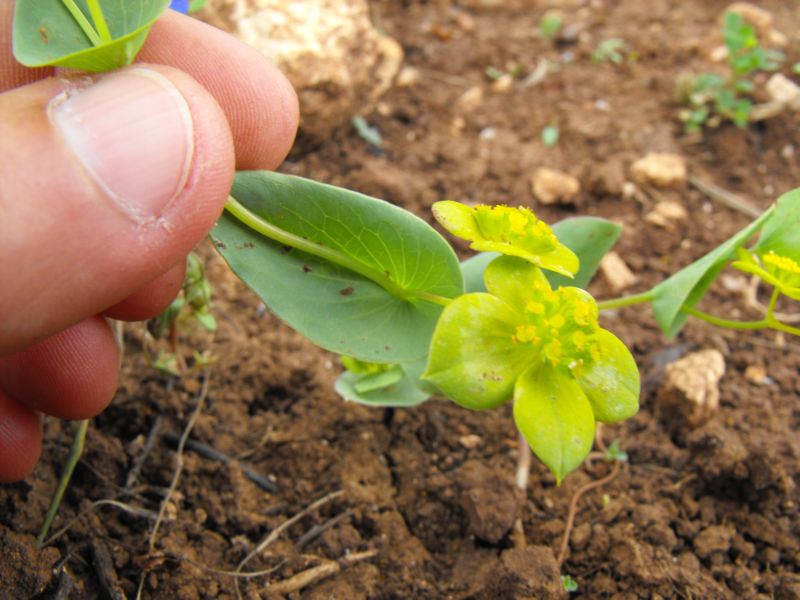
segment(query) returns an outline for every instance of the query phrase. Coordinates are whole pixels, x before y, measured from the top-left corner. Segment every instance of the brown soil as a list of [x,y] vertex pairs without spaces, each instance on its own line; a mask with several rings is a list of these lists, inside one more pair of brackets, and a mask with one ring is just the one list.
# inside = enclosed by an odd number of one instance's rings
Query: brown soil
[[[149,368],[142,353],[142,326],[128,326],[122,384],[113,406],[93,421],[84,453],[52,531],[70,528],[39,552],[33,543],[68,450],[71,428],[48,420],[44,460],[28,481],[0,488],[0,598],[56,597],[70,579],[73,599],[135,593],[141,579],[145,598],[235,598],[232,570],[270,531],[330,492],[343,492],[296,522],[242,570],[275,569],[271,574],[239,581],[244,598],[280,597],[279,588],[300,572],[320,566],[327,573],[288,596],[295,598],[563,598],[556,559],[572,495],[583,485],[609,472],[598,462],[571,475],[559,488],[542,464],[534,461],[524,511],[525,546],[511,533],[517,506],[515,490],[516,436],[509,409],[475,414],[438,398],[412,410],[381,410],[343,403],[332,390],[339,364],[272,317],[207,248],[220,328],[213,341],[199,335],[181,339],[183,352],[208,348],[219,360],[209,370],[208,397],[191,436],[239,460],[224,465],[187,450],[183,474],[151,551],[147,542],[153,519],[96,501],[108,499],[156,512],[177,466],[174,452],[159,435],[131,486],[126,484],[158,417],[163,431],[183,431],[202,388],[202,374],[168,377]],[[622,185],[631,162],[651,151],[676,152],[686,157],[691,172],[747,197],[761,208],[800,182],[793,150],[800,147],[796,115],[786,114],[743,130],[725,124],[698,139],[684,136],[673,98],[676,79],[683,72],[715,68],[707,59],[726,2],[605,0],[557,2],[575,35],[556,43],[538,39],[535,27],[548,2],[483,12],[451,7],[449,2],[383,0],[372,2],[376,24],[404,45],[407,65],[420,69],[419,84],[393,89],[367,121],[380,128],[385,151],[376,153],[348,127],[323,144],[300,143],[284,170],[385,198],[430,219],[430,203],[443,198],[531,205],[549,222],[575,214],[600,215],[626,225],[617,250],[639,277],[633,291],[644,290],[746,225],[748,219],[687,186],[622,198]],[[611,483],[581,498],[567,559],[560,571],[575,578],[582,598],[800,598],[800,549],[797,481],[800,474],[800,343],[768,333],[733,333],[692,321],[675,341],[664,340],[646,307],[632,307],[606,317],[605,324],[632,347],[643,374],[642,410],[633,420],[604,430],[605,442],[619,437],[631,460]],[[726,358],[719,410],[707,424],[690,431],[653,409],[664,363],[699,348],[717,348]],[[536,207],[530,191],[530,175],[541,165],[577,175],[584,189],[572,205]],[[539,56],[559,62],[568,52],[573,59],[537,85],[493,93],[485,67],[534,69]],[[691,216],[667,229],[641,220],[657,200],[681,202]],[[621,64],[593,64],[589,55],[599,41],[619,37],[637,54]],[[799,30],[800,13],[790,2],[762,1],[786,34]],[[739,297],[719,287],[709,301],[716,312],[743,311]],[[472,111],[458,111],[457,98],[474,85],[484,89],[483,101]],[[245,477],[245,467],[275,478],[280,490],[268,494]],[[558,146],[547,150],[539,140],[542,127],[555,122],[562,133]],[[794,35],[786,49],[788,66],[800,60],[800,41]],[[600,299],[613,296],[603,279],[591,288]],[[767,378],[745,376],[748,367],[763,367]],[[325,522],[330,526],[302,543],[305,534]]]

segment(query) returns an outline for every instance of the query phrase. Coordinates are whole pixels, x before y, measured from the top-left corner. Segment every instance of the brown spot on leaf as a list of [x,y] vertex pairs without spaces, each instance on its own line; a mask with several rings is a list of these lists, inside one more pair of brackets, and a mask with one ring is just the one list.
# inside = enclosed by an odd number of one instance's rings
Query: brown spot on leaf
[[351,287],[350,287],[340,290],[340,295],[345,296],[349,296],[353,294],[355,290]]
[[312,271],[312,267],[306,264],[304,264],[302,268],[303,270],[303,272],[307,273]]

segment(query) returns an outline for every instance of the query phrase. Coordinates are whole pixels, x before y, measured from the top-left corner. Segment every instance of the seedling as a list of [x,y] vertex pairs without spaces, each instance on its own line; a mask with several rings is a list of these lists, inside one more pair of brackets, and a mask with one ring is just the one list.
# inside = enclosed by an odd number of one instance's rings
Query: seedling
[[559,127],[553,124],[549,124],[542,129],[541,136],[541,140],[545,147],[550,148],[556,146],[559,140],[560,136],[560,132]]
[[548,11],[540,20],[538,26],[539,33],[541,38],[547,40],[551,40],[555,38],[563,25],[563,19],[559,13],[555,11]]
[[[354,192],[290,175],[261,171],[238,172],[224,213],[210,234],[213,244],[230,266],[261,298],[273,313],[319,346],[343,356],[346,369],[336,388],[345,398],[371,405],[408,406],[438,393],[469,409],[488,410],[512,401],[515,423],[536,455],[549,467],[558,482],[583,463],[593,444],[596,422],[613,423],[630,417],[638,411],[639,372],[629,349],[611,332],[599,326],[598,312],[646,302],[651,303],[656,321],[667,336],[676,336],[690,315],[723,327],[742,329],[769,328],[800,336],[800,330],[780,321],[774,309],[780,297],[800,300],[800,190],[788,193],[759,218],[717,248],[648,291],[598,303],[585,290],[600,261],[621,234],[619,226],[599,218],[566,219],[551,228],[526,207],[468,206],[449,200],[433,206],[434,217],[448,233],[465,241],[479,254],[461,263],[446,239],[422,219],[392,204]],[[13,43],[19,61],[109,69],[131,61],[132,35],[138,40],[168,2],[142,2],[145,18],[129,22],[123,0],[89,1],[79,6],[71,0],[18,0]],[[762,319],[740,322],[699,311],[697,307],[717,276],[728,265],[754,275],[773,287],[772,300]],[[201,282],[198,296],[188,293],[183,301],[195,311],[207,305],[208,295]],[[41,27],[47,29],[48,44],[38,35]],[[610,456],[618,469],[622,454]],[[622,47],[616,41],[605,50]]]
[[706,125],[715,125],[722,120],[729,120],[739,127],[746,127],[750,119],[752,104],[751,96],[756,88],[751,76],[758,71],[775,71],[785,57],[779,52],[767,50],[760,46],[755,28],[747,22],[737,12],[729,12],[724,15],[722,34],[727,54],[728,73],[724,76],[714,73],[702,73],[687,84],[682,94],[682,101],[690,106],[680,114],[688,132],[696,132]]
[[377,127],[371,126],[362,115],[357,115],[352,118],[353,126],[359,136],[374,148],[381,149],[383,141],[380,133]]
[[578,591],[579,587],[577,582],[569,575],[562,575],[561,580],[562,588],[566,591],[570,593]]
[[596,63],[611,62],[614,64],[620,64],[624,61],[625,57],[624,53],[627,49],[627,45],[624,40],[617,38],[610,38],[600,42],[591,55],[592,62]]

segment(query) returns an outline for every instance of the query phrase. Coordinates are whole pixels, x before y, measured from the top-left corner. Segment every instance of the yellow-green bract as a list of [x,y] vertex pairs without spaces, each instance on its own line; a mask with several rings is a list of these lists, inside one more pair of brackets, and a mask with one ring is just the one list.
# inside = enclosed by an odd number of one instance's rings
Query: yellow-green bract
[[621,341],[598,325],[596,304],[589,294],[577,288],[565,287],[553,290],[539,268],[517,257],[503,256],[490,263],[485,272],[486,293],[466,294],[456,299],[445,308],[434,331],[428,365],[423,377],[460,405],[474,409],[488,409],[498,406],[513,397],[515,422],[535,453],[554,473],[558,481],[580,465],[591,449],[595,421],[616,422],[630,417],[638,411],[639,373],[633,357]]

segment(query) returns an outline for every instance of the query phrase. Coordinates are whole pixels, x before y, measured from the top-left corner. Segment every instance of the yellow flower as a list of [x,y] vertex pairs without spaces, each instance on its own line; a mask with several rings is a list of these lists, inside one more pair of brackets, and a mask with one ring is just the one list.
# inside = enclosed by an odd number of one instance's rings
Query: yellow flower
[[454,201],[442,201],[433,204],[433,214],[437,221],[449,232],[471,242],[470,247],[476,251],[495,252],[521,258],[541,268],[553,271],[572,278],[579,268],[579,260],[571,250],[559,242],[547,224],[537,218],[532,211],[524,207],[491,206],[483,205],[472,208]]
[[795,300],[800,300],[800,265],[790,257],[780,255],[772,251],[757,256],[740,247],[737,251],[739,259],[730,265],[739,270],[755,275],[767,283],[774,286],[779,292]]

